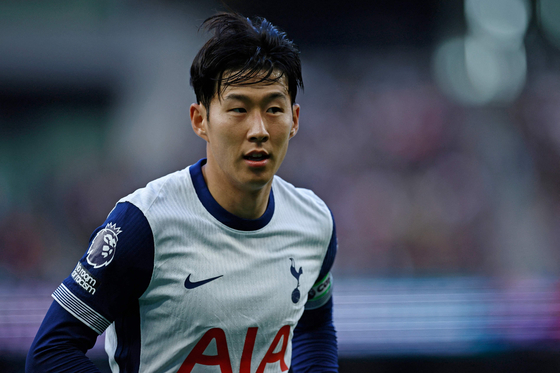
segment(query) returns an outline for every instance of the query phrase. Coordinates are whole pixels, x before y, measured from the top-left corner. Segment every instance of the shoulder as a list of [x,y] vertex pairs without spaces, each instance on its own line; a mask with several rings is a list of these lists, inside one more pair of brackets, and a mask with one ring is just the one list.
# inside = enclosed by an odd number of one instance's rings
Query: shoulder
[[187,166],[185,169],[179,170],[156,179],[150,182],[145,186],[136,190],[130,194],[120,199],[118,202],[129,202],[138,207],[145,215],[155,203],[171,199],[172,199],[174,195],[180,194],[182,189],[187,188],[192,184]]
[[326,203],[311,190],[297,187],[281,178],[280,176],[274,176],[274,180],[272,185],[275,196],[288,200],[288,202],[321,212],[330,216],[330,211]]
[[304,188],[297,187],[278,176],[275,176],[273,183],[273,192],[275,197],[281,206],[286,206],[293,211],[297,211],[306,215],[309,215],[321,222],[332,229],[333,221],[332,215],[330,210],[326,203],[311,190]]
[[298,203],[311,206],[329,213],[329,210],[325,202],[319,197],[311,190],[305,188],[297,187],[278,176],[275,176],[273,182],[274,193],[279,194],[283,197],[290,198],[294,202]]

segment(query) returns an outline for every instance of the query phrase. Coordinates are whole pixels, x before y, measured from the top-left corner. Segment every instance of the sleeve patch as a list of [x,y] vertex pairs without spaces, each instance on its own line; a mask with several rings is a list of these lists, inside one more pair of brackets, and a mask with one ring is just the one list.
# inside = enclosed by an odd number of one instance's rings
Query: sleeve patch
[[95,268],[98,268],[109,265],[114,258],[118,240],[118,236],[121,232],[121,228],[110,222],[106,226],[105,228],[99,231],[93,240],[91,245],[87,253],[87,262]]
[[308,299],[306,304],[305,309],[309,310],[316,309],[326,304],[331,297],[332,293],[332,274],[329,272],[326,276],[317,282],[308,293]]
[[99,334],[102,334],[107,327],[111,324],[107,319],[94,310],[73,294],[64,284],[61,284],[52,295],[55,300],[65,309],[75,317]]
[[99,282],[79,261],[71,274],[72,279],[80,286],[91,295],[94,295],[99,285]]

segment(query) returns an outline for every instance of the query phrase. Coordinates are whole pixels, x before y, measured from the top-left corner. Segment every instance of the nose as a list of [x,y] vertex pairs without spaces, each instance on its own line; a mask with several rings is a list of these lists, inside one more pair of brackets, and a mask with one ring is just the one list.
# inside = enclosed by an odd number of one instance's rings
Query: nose
[[259,113],[254,113],[249,120],[250,120],[250,126],[248,131],[247,136],[250,142],[262,143],[268,141],[269,137],[269,134],[267,130],[266,125],[261,114]]

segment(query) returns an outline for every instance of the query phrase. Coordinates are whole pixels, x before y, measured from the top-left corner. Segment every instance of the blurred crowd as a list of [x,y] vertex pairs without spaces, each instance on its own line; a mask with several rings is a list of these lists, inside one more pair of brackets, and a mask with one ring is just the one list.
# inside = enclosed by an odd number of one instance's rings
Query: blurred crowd
[[[301,107],[301,130],[293,140],[279,175],[297,186],[313,189],[331,207],[337,226],[339,249],[335,270],[340,276],[417,276],[474,275],[497,276],[558,276],[560,267],[560,72],[548,67],[530,70],[523,93],[509,105],[463,106],[444,96],[432,78],[429,49],[398,49],[376,50],[343,48],[339,50],[312,50],[303,52],[305,90],[297,97]],[[53,114],[50,108],[30,108],[39,114],[38,123],[49,123],[52,139],[34,128],[12,132],[1,141],[4,166],[0,167],[0,281],[48,280],[57,282],[67,275],[87,248],[90,233],[101,224],[117,200],[152,179],[193,163],[204,156],[204,143],[193,134],[188,121],[189,92],[187,73],[192,55],[175,53],[151,61],[149,67],[158,71],[146,85],[134,86],[108,106],[88,115],[86,106],[76,109],[87,114],[68,116],[63,107]],[[4,129],[14,117],[5,115],[1,118]],[[67,135],[70,120],[73,136]],[[186,74],[177,79],[176,71]]]
[[316,56],[307,70],[308,89],[302,99],[302,130],[293,144],[291,155],[282,171],[297,184],[309,186],[328,201],[336,218],[340,245],[337,268],[341,273],[378,276],[471,275],[507,276],[556,276],[560,267],[560,202],[559,198],[560,112],[560,74],[547,71],[535,73],[521,96],[509,106],[481,107],[462,107],[445,98],[433,83],[425,63],[429,58],[421,52],[393,53],[382,55],[355,52]]

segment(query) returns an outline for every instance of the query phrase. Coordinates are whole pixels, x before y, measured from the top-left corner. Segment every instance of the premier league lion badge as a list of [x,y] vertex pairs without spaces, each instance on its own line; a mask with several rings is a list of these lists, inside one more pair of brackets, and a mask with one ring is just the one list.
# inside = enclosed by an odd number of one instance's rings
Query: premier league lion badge
[[106,227],[98,232],[93,241],[87,253],[87,262],[95,268],[106,266],[113,260],[118,240],[118,236],[121,232],[121,229],[112,223],[108,223]]

